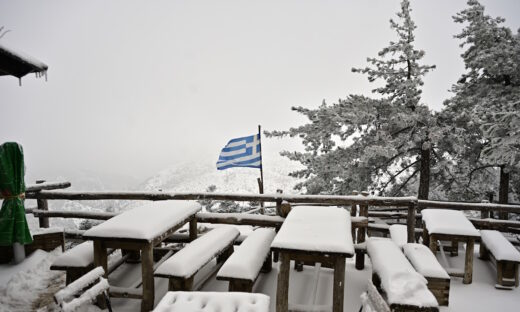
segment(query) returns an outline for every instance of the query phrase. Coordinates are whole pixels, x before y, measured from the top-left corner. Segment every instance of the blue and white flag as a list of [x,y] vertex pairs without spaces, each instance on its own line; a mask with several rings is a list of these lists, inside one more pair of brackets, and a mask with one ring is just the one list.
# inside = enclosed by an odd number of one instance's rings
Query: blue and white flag
[[217,169],[222,170],[233,167],[240,167],[261,168],[262,165],[261,150],[260,134],[256,134],[250,136],[232,139],[227,144],[221,151],[217,164]]

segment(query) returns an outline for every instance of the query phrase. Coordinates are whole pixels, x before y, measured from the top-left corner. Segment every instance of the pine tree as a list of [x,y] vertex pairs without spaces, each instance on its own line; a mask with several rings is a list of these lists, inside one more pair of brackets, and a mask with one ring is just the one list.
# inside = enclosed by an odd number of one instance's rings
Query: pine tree
[[444,114],[448,122],[462,129],[463,134],[452,143],[458,150],[451,154],[456,156],[458,165],[464,164],[461,176],[465,170],[470,184],[475,177],[486,185],[484,177],[493,174],[497,167],[500,171],[499,202],[508,203],[509,177],[511,170],[517,170],[520,162],[520,136],[519,131],[520,117],[520,42],[518,35],[514,36],[509,28],[502,26],[504,19],[500,17],[493,18],[484,13],[484,7],[476,0],[468,0],[468,7],[454,16],[455,22],[466,24],[462,32],[454,37],[462,40],[461,46],[466,48],[462,56],[467,71],[451,89],[455,94],[453,98],[445,102],[446,108]]
[[312,194],[323,193],[344,194],[356,189],[375,188],[381,192],[396,195],[410,192],[413,184],[419,182],[418,198],[428,198],[429,190],[430,169],[432,165],[444,161],[439,154],[435,152],[443,130],[437,126],[436,118],[425,104],[420,102],[423,82],[422,77],[434,67],[419,64],[425,52],[414,48],[414,33],[416,26],[410,16],[411,9],[408,0],[402,0],[398,21],[390,20],[390,27],[397,32],[397,40],[379,52],[378,58],[368,58],[368,67],[353,70],[367,75],[370,82],[382,80],[384,85],[373,90],[379,97],[374,98],[358,95],[351,95],[335,104],[331,105],[324,103],[317,109],[312,110],[297,106],[292,109],[306,116],[311,123],[285,131],[274,131],[266,134],[270,136],[288,136],[301,138],[305,147],[305,152],[283,152],[282,154],[305,165],[305,169],[291,174],[294,176],[307,179],[299,187]]

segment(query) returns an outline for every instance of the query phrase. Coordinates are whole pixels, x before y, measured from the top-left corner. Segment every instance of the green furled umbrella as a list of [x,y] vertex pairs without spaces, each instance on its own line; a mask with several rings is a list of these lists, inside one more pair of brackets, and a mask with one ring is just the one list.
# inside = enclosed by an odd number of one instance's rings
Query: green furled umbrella
[[17,143],[11,142],[7,142],[0,146],[0,193],[4,198],[0,212],[0,245],[7,246],[13,245],[13,243],[28,244],[32,242],[32,238],[28,226],[25,214],[24,201],[25,185],[24,180],[25,166],[22,146]]

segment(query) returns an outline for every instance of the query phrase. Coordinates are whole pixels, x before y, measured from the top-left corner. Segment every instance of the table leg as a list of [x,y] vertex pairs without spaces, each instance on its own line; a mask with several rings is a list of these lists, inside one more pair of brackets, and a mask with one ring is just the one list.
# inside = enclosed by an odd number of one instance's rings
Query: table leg
[[437,238],[432,234],[430,234],[428,238],[429,242],[429,247],[433,254],[436,254],[437,250]]
[[290,258],[288,254],[284,252],[280,252],[280,261],[278,277],[277,285],[276,306],[276,312],[288,312],[288,300],[289,284],[290,262]]
[[142,284],[143,298],[141,304],[141,311],[149,311],[153,310],[154,302],[154,286],[153,263],[153,246],[150,244],[145,246],[142,250],[141,254],[142,278]]
[[466,284],[471,284],[472,282],[473,263],[474,245],[474,239],[468,239],[466,243],[466,247],[465,262],[464,272],[463,283]]
[[197,222],[196,217],[194,217],[190,220],[189,225],[189,240],[192,241],[196,239],[197,237]]
[[334,268],[334,274],[333,297],[333,312],[343,312],[344,298],[345,269],[345,257],[341,256],[337,256],[335,259]]
[[[108,279],[107,260],[107,250],[105,244],[101,241],[96,240],[93,242],[94,250],[94,263],[95,267],[101,266],[104,270],[105,272],[104,277]],[[103,295],[99,295],[98,297],[97,295],[97,304],[101,309],[105,309],[106,307],[106,303],[105,299]]]

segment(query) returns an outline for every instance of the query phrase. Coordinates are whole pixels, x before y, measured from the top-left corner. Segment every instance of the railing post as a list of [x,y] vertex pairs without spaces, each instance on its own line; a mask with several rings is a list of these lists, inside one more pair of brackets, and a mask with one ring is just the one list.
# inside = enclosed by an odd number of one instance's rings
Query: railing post
[[[364,269],[365,255],[363,252],[356,252],[355,266],[357,270],[361,270]],[[359,227],[357,231],[357,244],[365,242],[366,238],[367,228],[363,227]],[[368,205],[364,204],[360,204],[362,205],[359,205],[359,216],[362,217],[366,217],[368,220]],[[364,191],[360,193],[364,197],[368,196],[369,192]]]
[[[280,199],[279,198],[276,202],[276,209],[277,215],[281,216],[281,208],[282,200]],[[278,189],[277,188],[276,193],[281,195],[283,192],[283,190],[282,189]]]
[[[356,215],[357,208],[357,204],[352,204],[350,212],[351,217],[355,217]],[[351,230],[352,234],[353,242],[356,243],[357,241],[356,233],[357,231],[353,226]],[[352,190],[352,195],[356,196],[359,194],[358,191],[354,190],[353,192]]]
[[[490,218],[490,210],[486,208],[482,208],[481,211],[481,219],[486,219]],[[487,200],[483,200],[480,202],[485,203],[489,203],[489,201]],[[486,228],[483,224],[480,229],[484,229]]]
[[416,214],[416,210],[418,206],[416,200],[408,205],[407,227],[407,238],[408,243],[414,243],[415,241],[415,232]]
[[[48,201],[45,199],[37,199],[37,208],[40,210],[44,210],[48,211]],[[42,228],[49,228],[49,221],[48,217],[39,217],[39,227]],[[41,184],[45,182],[45,180],[38,180],[37,179],[36,184]]]

